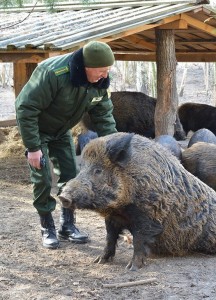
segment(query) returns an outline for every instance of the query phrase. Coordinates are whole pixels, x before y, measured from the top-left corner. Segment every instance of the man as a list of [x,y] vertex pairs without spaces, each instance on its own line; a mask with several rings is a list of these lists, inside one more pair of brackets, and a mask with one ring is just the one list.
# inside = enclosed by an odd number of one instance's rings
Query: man
[[43,247],[54,249],[59,247],[59,239],[66,239],[72,242],[79,243],[85,243],[88,239],[88,235],[80,232],[74,224],[74,212],[68,209],[61,207],[60,226],[57,237],[52,214],[56,206],[56,200],[51,194],[52,181],[49,160],[52,162],[54,173],[58,175],[58,183],[59,193],[65,183],[76,176],[76,164],[75,149],[71,135],[71,128],[79,122],[84,112],[88,111],[92,121],[97,129],[97,135],[102,136],[116,132],[115,122],[112,114],[113,106],[107,91],[110,83],[109,76],[110,67],[114,64],[114,56],[110,47],[106,44],[101,42],[94,41],[88,43],[82,48],[73,53],[63,55],[47,59],[38,65],[31,77],[18,96],[15,103],[16,109],[17,122],[22,139],[27,150],[26,154],[30,169],[30,177],[33,184],[33,203],[40,216],[42,239]]

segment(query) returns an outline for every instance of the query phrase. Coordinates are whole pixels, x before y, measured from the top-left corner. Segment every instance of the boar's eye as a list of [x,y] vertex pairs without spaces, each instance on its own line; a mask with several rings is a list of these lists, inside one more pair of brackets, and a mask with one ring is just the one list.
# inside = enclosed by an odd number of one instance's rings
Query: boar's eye
[[98,168],[94,169],[93,173],[94,171],[94,175],[98,175],[97,176],[101,174],[102,173],[102,169],[101,168]]

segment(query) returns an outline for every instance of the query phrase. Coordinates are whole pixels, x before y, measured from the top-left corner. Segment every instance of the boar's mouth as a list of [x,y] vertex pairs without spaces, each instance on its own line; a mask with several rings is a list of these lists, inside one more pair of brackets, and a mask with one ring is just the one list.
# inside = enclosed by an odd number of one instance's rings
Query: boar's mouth
[[68,208],[74,208],[74,205],[71,200],[60,195],[57,197],[59,198],[61,202],[63,207]]

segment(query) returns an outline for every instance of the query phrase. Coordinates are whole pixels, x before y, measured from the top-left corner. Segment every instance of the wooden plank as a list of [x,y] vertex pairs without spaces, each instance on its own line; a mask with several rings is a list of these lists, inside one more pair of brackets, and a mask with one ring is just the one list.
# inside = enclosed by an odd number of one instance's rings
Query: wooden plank
[[0,61],[3,62],[25,63],[38,63],[47,58],[51,56],[53,56],[63,54],[62,52],[47,52],[43,51],[43,53],[40,53],[40,51],[36,51],[35,53],[30,53],[26,51],[21,53],[16,51],[3,51],[5,52],[0,51]]
[[[176,58],[178,62],[215,62],[216,55],[216,51],[210,52],[203,51],[201,52],[192,52],[182,51],[180,52],[176,51]],[[116,60],[125,61],[155,61],[156,57],[155,52],[134,52],[136,53],[132,52],[131,53],[127,52],[124,53],[120,52],[116,52],[115,55]]]
[[108,35],[103,38],[99,39],[102,41],[108,43],[115,40],[115,41],[122,38],[133,35],[134,34],[149,30],[150,29],[154,29],[152,28],[158,27],[158,24],[154,24],[148,25],[150,24],[144,24],[131,29],[126,30],[123,32],[122,32],[115,34]]
[[182,29],[188,29],[188,25],[186,21],[182,19],[169,23],[159,26],[160,29],[173,29],[177,30]]
[[181,39],[175,39],[175,42],[183,45],[199,44],[201,45],[203,44],[204,46],[207,42],[208,43],[216,44],[216,40],[210,39],[205,40],[197,39],[192,40],[188,41],[185,41]]
[[131,36],[131,35],[128,37],[124,37],[123,39],[136,46],[137,47],[144,49],[143,48],[143,47],[148,49],[151,50],[156,51],[156,45],[153,43],[148,42],[136,36]]
[[216,36],[216,28],[212,26],[202,22],[196,19],[191,17],[184,13],[182,15],[181,13],[181,18],[183,19],[191,26],[195,28],[203,31],[211,35]]

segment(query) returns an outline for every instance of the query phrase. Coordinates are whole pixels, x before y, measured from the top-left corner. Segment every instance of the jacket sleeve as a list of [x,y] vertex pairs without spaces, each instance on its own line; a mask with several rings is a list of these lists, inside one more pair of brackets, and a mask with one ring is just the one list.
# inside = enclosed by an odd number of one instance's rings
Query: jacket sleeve
[[113,113],[113,105],[111,100],[108,96],[108,95],[107,91],[106,93],[101,101],[91,109],[88,111],[91,120],[98,135],[99,136],[103,136],[117,132],[116,127],[116,123],[113,116],[112,111]]
[[40,137],[39,133],[38,120],[40,113],[48,107],[55,97],[57,90],[57,81],[56,77],[53,72],[50,72],[42,66],[38,65],[32,74],[29,80],[23,88],[15,101],[16,115],[18,127],[24,144],[31,151],[35,151],[40,149],[41,144]]

